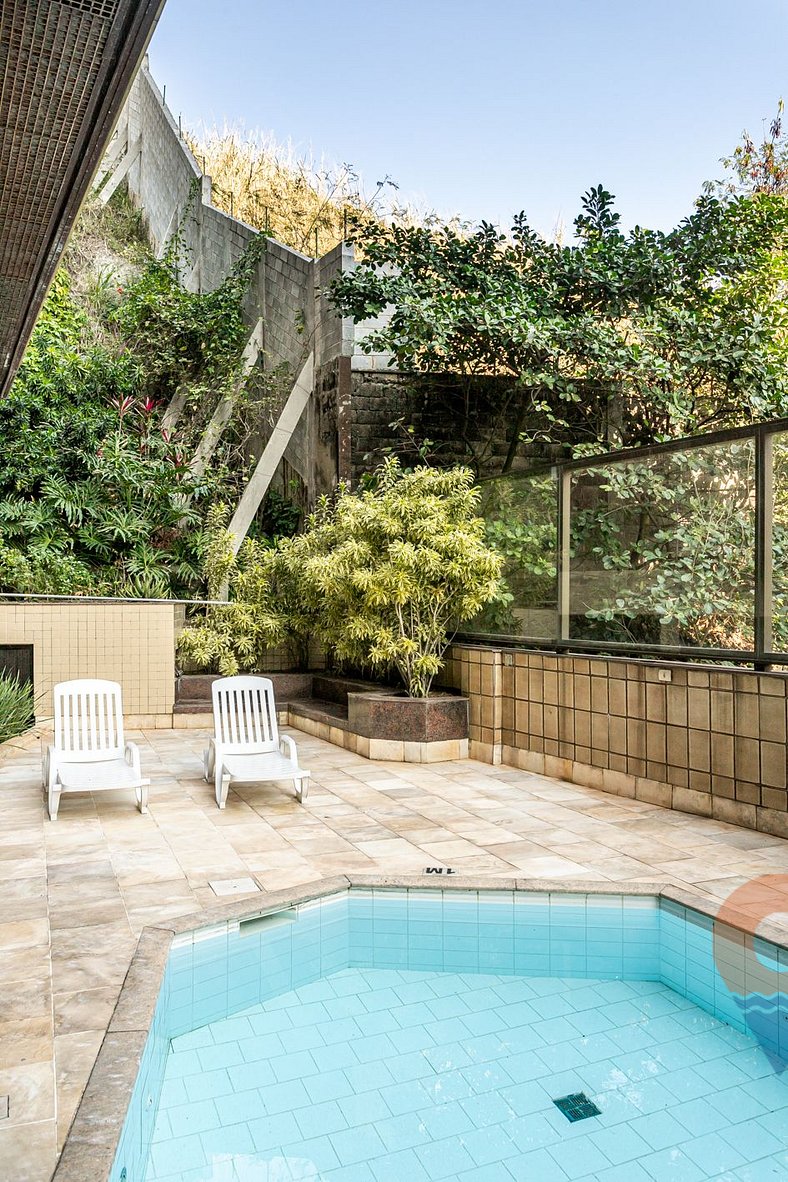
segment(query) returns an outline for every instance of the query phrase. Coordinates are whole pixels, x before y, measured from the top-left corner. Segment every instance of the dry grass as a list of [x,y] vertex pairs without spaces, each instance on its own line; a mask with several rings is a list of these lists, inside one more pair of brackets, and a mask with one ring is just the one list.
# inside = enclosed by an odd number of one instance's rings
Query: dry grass
[[190,147],[204,171],[213,179],[213,203],[225,212],[244,221],[290,247],[313,256],[325,254],[343,239],[347,217],[354,211],[376,216],[384,215],[387,192],[395,187],[388,177],[378,183],[370,197],[363,192],[357,175],[350,165],[330,166],[307,157],[299,157],[291,147],[278,144],[272,137],[258,133],[250,135],[231,128],[211,130],[201,136],[186,136]]

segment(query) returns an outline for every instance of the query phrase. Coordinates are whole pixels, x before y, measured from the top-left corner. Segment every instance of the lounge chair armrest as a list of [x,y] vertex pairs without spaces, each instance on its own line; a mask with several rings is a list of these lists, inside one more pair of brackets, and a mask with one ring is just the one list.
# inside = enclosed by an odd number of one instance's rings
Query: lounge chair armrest
[[289,735],[280,735],[280,752],[288,757],[293,765],[296,767],[298,766],[297,753],[295,742]]
[[141,773],[140,753],[137,744],[128,740],[125,745],[125,749],[124,756],[127,763],[139,774]]

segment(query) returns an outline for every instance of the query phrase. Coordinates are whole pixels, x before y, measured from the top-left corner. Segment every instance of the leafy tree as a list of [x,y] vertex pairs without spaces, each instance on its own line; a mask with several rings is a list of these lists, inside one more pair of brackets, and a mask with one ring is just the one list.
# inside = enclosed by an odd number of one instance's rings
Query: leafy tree
[[568,246],[545,240],[519,214],[508,237],[485,222],[472,234],[459,229],[359,223],[355,232],[364,254],[354,272],[336,278],[331,295],[338,309],[358,322],[390,308],[390,320],[367,337],[365,349],[392,352],[395,364],[405,370],[507,375],[517,381],[521,398],[511,417],[509,463],[522,436],[567,448],[629,446],[787,412],[785,279],[788,203],[781,195],[701,196],[692,215],[669,234],[640,228],[623,233],[611,196],[601,186],[586,193],[575,226],[576,241]]
[[213,583],[229,577],[236,602],[213,610],[211,615],[181,636],[180,656],[228,672],[252,667],[264,645],[313,636],[331,649],[339,660],[383,670],[397,669],[411,697],[425,697],[439,669],[454,626],[475,615],[495,595],[503,561],[484,542],[484,522],[476,515],[479,494],[469,469],[438,470],[422,467],[404,473],[393,458],[381,467],[373,486],[355,494],[341,488],[334,499],[323,498],[301,533],[266,550],[253,542],[244,544],[236,570],[228,556],[227,538],[218,539]]

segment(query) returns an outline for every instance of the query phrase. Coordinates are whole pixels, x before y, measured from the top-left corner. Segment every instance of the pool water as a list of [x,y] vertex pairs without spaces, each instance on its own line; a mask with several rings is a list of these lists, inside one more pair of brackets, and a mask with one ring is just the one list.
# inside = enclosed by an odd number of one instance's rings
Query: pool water
[[[780,1008],[775,1002],[774,1045],[762,1049],[745,1027],[742,1008],[713,967],[710,920],[649,897],[369,891],[346,894],[277,919],[201,934],[174,947],[147,1058],[128,1117],[113,1179],[127,1160],[127,1182],[219,1182],[413,1182],[454,1178],[464,1182],[548,1182],[571,1179],[629,1182],[788,1179],[788,1081],[778,1055]],[[600,1114],[570,1123],[553,1101],[581,1092],[594,1102]],[[780,966],[780,950],[764,945],[761,963]]]

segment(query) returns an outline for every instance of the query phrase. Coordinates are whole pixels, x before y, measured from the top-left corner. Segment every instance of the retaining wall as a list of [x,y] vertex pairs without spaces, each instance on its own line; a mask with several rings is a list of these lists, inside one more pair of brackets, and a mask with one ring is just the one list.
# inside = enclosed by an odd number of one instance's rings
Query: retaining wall
[[453,645],[443,681],[470,696],[470,755],[488,762],[503,763],[629,797],[788,837],[788,674],[613,658],[597,658]]

